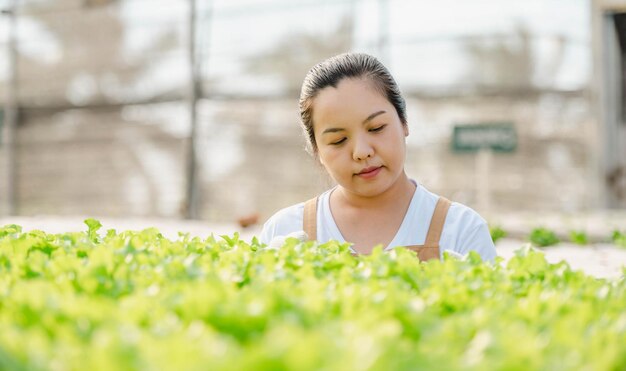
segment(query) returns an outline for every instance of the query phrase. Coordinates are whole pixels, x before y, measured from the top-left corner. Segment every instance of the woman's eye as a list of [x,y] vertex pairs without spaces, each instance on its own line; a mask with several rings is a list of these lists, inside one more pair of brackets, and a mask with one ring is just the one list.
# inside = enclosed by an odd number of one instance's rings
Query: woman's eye
[[382,125],[378,127],[373,128],[368,131],[372,132],[378,132],[382,130],[386,125],[387,124],[383,125]]
[[337,141],[329,143],[332,145],[339,145],[343,143],[346,139],[345,137]]

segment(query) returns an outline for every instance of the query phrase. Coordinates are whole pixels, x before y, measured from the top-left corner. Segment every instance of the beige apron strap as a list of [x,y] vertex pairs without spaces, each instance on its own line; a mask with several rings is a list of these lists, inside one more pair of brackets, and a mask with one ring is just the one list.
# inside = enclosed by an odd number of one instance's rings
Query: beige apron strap
[[436,205],[427,234],[425,244],[423,245],[418,245],[406,246],[407,249],[415,251],[420,261],[425,261],[433,259],[440,259],[440,252],[439,243],[443,227],[447,214],[449,208],[451,204],[450,201],[442,197],[440,197]]
[[406,246],[407,249],[414,251],[417,255],[420,261],[425,261],[433,259],[440,259],[439,246],[410,245],[412,246]]
[[436,207],[432,217],[428,232],[426,237],[425,246],[439,246],[439,243],[442,231],[444,225],[448,210],[451,204],[451,202],[444,197],[440,197],[436,205]]
[[305,202],[304,206],[303,221],[303,231],[307,234],[309,242],[317,239],[317,212],[318,196]]

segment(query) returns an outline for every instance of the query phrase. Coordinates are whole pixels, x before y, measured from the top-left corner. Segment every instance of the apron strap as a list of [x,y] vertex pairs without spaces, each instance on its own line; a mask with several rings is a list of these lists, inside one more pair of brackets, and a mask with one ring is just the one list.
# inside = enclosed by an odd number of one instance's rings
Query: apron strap
[[304,206],[303,221],[303,230],[307,235],[309,241],[313,241],[317,239],[317,212],[318,196],[305,202]]
[[439,243],[443,227],[451,202],[445,198],[440,197],[436,205],[431,221],[424,245],[418,245],[406,246],[405,248],[414,251],[417,255],[420,261],[425,261],[433,259],[440,259],[440,250]]
[[439,246],[414,245],[410,245],[412,246],[407,246],[404,248],[414,251],[417,255],[420,261],[425,261],[433,259],[439,259],[440,257]]
[[439,243],[442,231],[444,225],[448,210],[451,204],[451,202],[444,197],[440,197],[436,205],[431,221],[425,242],[425,246],[439,246]]

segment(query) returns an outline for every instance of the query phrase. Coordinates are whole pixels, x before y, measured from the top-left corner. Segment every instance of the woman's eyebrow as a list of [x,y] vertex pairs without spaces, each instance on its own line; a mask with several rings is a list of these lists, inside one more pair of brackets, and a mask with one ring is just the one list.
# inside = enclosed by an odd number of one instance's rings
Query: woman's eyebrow
[[[386,113],[385,109],[371,114],[364,120],[362,124],[365,124],[373,119],[378,116],[382,114]],[[343,131],[346,129],[340,128],[326,128],[322,133],[322,134],[339,132],[339,131]]]
[[329,133],[333,133],[341,131],[342,131],[346,130],[342,128],[327,128],[321,133],[324,134]]
[[363,122],[363,124],[365,124],[379,115],[386,113],[386,111],[384,110],[380,110],[368,116]]

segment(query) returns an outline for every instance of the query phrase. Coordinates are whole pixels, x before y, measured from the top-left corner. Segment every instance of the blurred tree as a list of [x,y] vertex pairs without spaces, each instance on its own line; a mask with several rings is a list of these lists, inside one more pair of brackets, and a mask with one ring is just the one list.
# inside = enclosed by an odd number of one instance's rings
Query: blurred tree
[[500,88],[508,90],[525,90],[533,88],[533,77],[535,70],[533,51],[531,45],[531,36],[528,30],[523,26],[518,26],[511,38],[499,35],[489,36],[482,38],[473,38],[466,41],[463,47],[468,58],[470,67],[465,78],[465,82],[475,89],[487,89]]
[[[45,0],[26,2],[20,6],[18,21],[28,25],[22,35],[22,48],[18,58],[18,81],[23,123],[47,122],[50,129],[35,125],[38,131],[55,138],[60,131],[71,145],[67,147],[65,141],[50,140],[44,147],[53,149],[49,153],[53,177],[39,171],[23,172],[21,184],[46,184],[51,191],[40,198],[42,203],[54,204],[60,210],[76,208],[77,199],[99,210],[111,206],[110,210],[119,210],[131,214],[135,212],[157,215],[159,202],[163,196],[159,186],[161,180],[153,176],[142,160],[151,153],[145,150],[146,144],[164,153],[172,153],[171,147],[177,144],[157,125],[127,125],[128,121],[122,117],[122,110],[117,104],[154,101],[185,98],[189,80],[176,81],[164,89],[156,89],[150,82],[152,68],[162,60],[170,59],[172,51],[181,51],[180,58],[187,59],[185,40],[181,42],[176,24],[149,22],[145,27],[158,28],[159,32],[150,32],[154,37],[139,50],[127,48],[131,35],[116,0],[71,0],[65,1]],[[128,195],[124,193],[133,180],[138,181],[147,206],[137,212],[126,206],[115,208],[127,201]],[[84,108],[73,112],[78,119],[70,134],[58,128],[62,127],[54,114],[76,106]],[[39,144],[24,135],[21,145],[23,154]],[[43,58],[46,44],[54,44],[56,58]],[[21,207],[25,210],[40,210],[40,206],[24,198]],[[99,158],[97,166],[80,165],[83,158]],[[43,168],[40,162],[24,160],[23,168]],[[68,158],[69,153],[77,160],[70,164],[56,160]],[[67,198],[65,189],[71,189],[71,198]],[[84,147],[84,141],[98,139]],[[107,181],[92,181],[97,176]],[[93,110],[103,105],[107,110]],[[74,179],[68,184],[64,183],[66,179]],[[34,194],[45,194],[38,189]],[[34,27],[39,32],[30,32]]]
[[315,63],[334,55],[351,50],[353,43],[353,25],[354,21],[352,15],[346,15],[340,22],[336,30],[325,35],[302,33],[292,33],[276,43],[275,47],[265,53],[251,57],[245,66],[247,72],[255,74],[268,74],[277,76],[283,84],[285,93],[292,95],[299,95],[301,84],[306,73]]
[[[154,92],[139,91],[136,87],[137,83],[146,78],[145,71],[158,60],[158,55],[178,47],[178,38],[174,27],[156,37],[142,53],[133,52],[129,53],[125,48],[125,42],[128,38],[127,30],[113,1],[89,0],[80,4],[74,9],[59,9],[55,2],[25,3],[20,12],[21,16],[36,23],[54,40],[61,50],[61,58],[52,63],[22,53],[19,56],[20,94],[25,105],[59,105],[76,104],[84,106],[109,102],[120,102],[154,98]],[[35,44],[40,40],[26,40]],[[182,90],[187,82],[183,81],[181,87]]]

